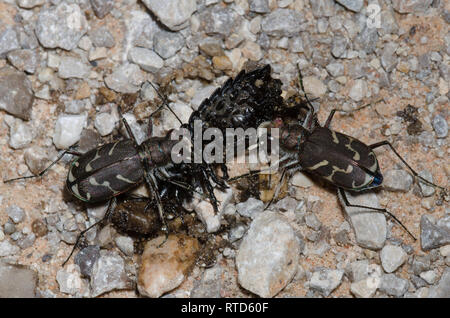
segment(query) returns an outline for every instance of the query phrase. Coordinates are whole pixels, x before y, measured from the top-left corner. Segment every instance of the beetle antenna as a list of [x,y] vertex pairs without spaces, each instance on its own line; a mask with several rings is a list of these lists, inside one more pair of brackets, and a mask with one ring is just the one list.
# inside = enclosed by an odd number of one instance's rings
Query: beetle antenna
[[155,111],[150,114],[150,118],[151,117],[156,113],[160,111],[165,105],[169,110],[176,118],[180,123],[180,124],[184,124],[172,109],[169,105],[167,101],[167,98],[161,93],[160,92],[153,83],[149,81],[150,85],[154,88],[158,95],[161,99],[163,101],[163,105],[159,106]]

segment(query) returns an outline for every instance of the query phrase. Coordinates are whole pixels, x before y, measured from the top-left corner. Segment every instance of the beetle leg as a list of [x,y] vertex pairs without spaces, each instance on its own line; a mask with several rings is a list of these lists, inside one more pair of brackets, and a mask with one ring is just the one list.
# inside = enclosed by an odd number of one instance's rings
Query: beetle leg
[[151,117],[156,113],[160,111],[165,105],[169,110],[176,118],[180,123],[180,124],[184,124],[172,109],[169,105],[165,96],[162,95],[152,82],[149,81],[150,84],[157,93],[159,97],[163,101],[163,105],[159,106],[154,112],[150,114],[150,118]]
[[92,228],[98,225],[103,223],[108,220],[110,216],[112,211],[115,209],[117,201],[117,197],[113,197],[109,202],[107,210],[103,218],[93,224],[86,229],[80,232],[76,240],[71,252],[68,257],[64,262],[62,265],[64,267],[65,265],[69,260],[78,246],[81,239],[85,234],[87,232]]
[[385,140],[368,146],[372,149],[373,149],[386,145],[390,147],[390,148],[394,153],[407,167],[412,173],[414,177],[419,179],[428,184],[434,187],[439,188],[444,191],[446,191],[446,189],[431,182],[420,176],[400,155],[395,149],[389,141]]
[[376,101],[371,103],[369,103],[351,110],[346,110],[334,108],[330,113],[323,127],[325,127],[331,129],[330,126],[331,122],[336,111],[338,111],[344,113],[352,113],[360,110],[372,105],[373,104],[380,103],[378,102],[384,101],[384,99],[380,99]]
[[64,155],[69,154],[76,156],[78,156],[78,157],[83,155],[82,153],[74,151],[69,149],[70,150],[66,150],[59,155],[60,156],[47,167],[42,171],[35,175],[22,177],[19,177],[6,180],[3,180],[4,183],[6,183],[19,180],[26,179],[41,177],[54,165],[64,157]]
[[200,167],[200,170],[202,174],[204,182],[204,187],[205,185],[207,192],[208,190],[209,197],[214,209],[215,213],[219,214],[218,209],[218,202],[213,190],[213,188],[210,182],[208,174],[204,166]]
[[349,203],[344,190],[342,188],[338,188],[338,192],[339,196],[343,199],[344,204],[349,207],[358,207],[380,212],[385,214],[389,216],[397,222],[416,242],[416,239],[414,235],[407,229],[405,225],[403,225],[401,221],[390,212],[387,210],[383,208],[378,208],[360,205],[356,205]]
[[281,188],[284,182],[285,178],[287,174],[287,170],[284,169],[281,176],[280,180],[277,184],[275,189],[274,194],[270,201],[265,205],[264,210],[268,209],[271,204],[275,201],[279,194],[281,190]]
[[129,136],[129,138],[133,140],[135,145],[137,145],[138,144],[136,139],[127,121],[123,115],[121,111],[120,105],[118,108],[118,111],[120,119],[124,125],[126,129],[127,133]]
[[314,115],[313,117],[315,111],[313,106],[311,102],[306,93],[303,82],[303,78],[301,74],[300,68],[297,63],[297,66],[299,74],[299,82],[305,98],[307,102],[306,105],[307,106],[309,110],[303,123],[302,124],[303,127],[309,131],[311,130],[312,124],[314,119]]

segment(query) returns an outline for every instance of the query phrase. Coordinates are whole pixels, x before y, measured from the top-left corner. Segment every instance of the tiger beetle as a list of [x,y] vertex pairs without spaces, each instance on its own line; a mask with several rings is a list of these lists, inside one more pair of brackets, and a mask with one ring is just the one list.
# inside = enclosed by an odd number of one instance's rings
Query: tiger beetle
[[[66,181],[66,186],[70,193],[78,199],[87,203],[108,202],[108,207],[104,217],[80,233],[70,255],[63,264],[64,267],[78,245],[81,237],[93,227],[103,222],[109,218],[117,203],[117,196],[130,190],[145,182],[156,202],[160,219],[167,237],[168,228],[166,224],[157,180],[161,180],[190,191],[197,192],[191,185],[178,181],[171,180],[172,175],[167,171],[174,165],[171,158],[171,149],[179,140],[171,140],[170,133],[163,137],[150,137],[139,145],[126,119],[122,115],[119,108],[119,116],[127,131],[129,138],[100,146],[85,153],[81,153],[70,149],[63,151],[59,157],[40,173],[35,175],[4,180],[5,183],[20,180],[41,177],[55,164],[62,159],[64,155],[68,154],[78,157],[74,159],[70,165]],[[152,126],[150,122],[148,135],[152,135]],[[164,99],[163,101],[168,108],[173,113]],[[174,112],[177,119],[181,122]]]
[[[278,162],[283,171],[280,181],[277,185],[274,198],[266,205],[266,209],[278,195],[285,176],[294,172],[304,170],[327,181],[336,187],[340,201],[347,207],[363,208],[383,213],[391,217],[415,240],[414,235],[387,209],[351,204],[348,200],[344,190],[359,192],[378,187],[382,184],[383,178],[377,158],[373,150],[382,146],[387,146],[406,166],[412,172],[413,176],[432,186],[445,190],[443,187],[438,186],[422,177],[403,159],[390,142],[386,140],[368,145],[345,134],[334,131],[330,127],[334,115],[337,111],[344,112],[350,112],[337,109],[332,109],[323,127],[319,123],[313,105],[304,92],[306,103],[303,102],[295,106],[297,110],[306,108],[307,112],[305,117],[294,123],[284,123],[283,119],[279,117],[270,122],[262,124],[266,127],[279,128],[279,138],[280,158]],[[248,174],[230,179],[232,181],[261,171],[255,171]],[[299,81],[301,89],[305,92],[300,71]],[[357,111],[370,105],[369,103],[352,111]]]

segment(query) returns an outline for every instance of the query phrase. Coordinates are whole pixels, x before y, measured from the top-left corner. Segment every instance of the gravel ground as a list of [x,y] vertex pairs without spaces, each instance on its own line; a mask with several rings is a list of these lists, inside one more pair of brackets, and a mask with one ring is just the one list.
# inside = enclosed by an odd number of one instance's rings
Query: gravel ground
[[[0,2],[0,156],[1,180],[38,172],[56,158],[59,151],[79,142],[79,150],[85,150],[118,136],[118,112],[110,94],[138,94],[138,103],[125,115],[139,141],[146,137],[146,118],[160,103],[148,81],[162,85],[177,115],[185,122],[196,107],[230,76],[235,76],[248,61],[271,65],[274,77],[282,80],[284,97],[297,93],[298,67],[302,71],[306,91],[315,101],[320,122],[324,122],[332,108],[351,110],[368,103],[372,105],[349,115],[335,114],[333,128],[369,144],[384,140],[390,141],[404,158],[424,177],[446,188],[450,171],[448,139],[450,57],[450,5],[448,1],[376,0],[165,0],[120,1],[100,0],[5,0]],[[63,269],[61,264],[69,254],[79,232],[100,218],[106,206],[86,206],[70,197],[63,191],[67,173],[68,155],[41,179],[0,184],[0,297],[139,297],[143,295],[154,297],[337,297],[450,297],[450,217],[449,198],[432,187],[414,181],[410,172],[388,149],[378,148],[376,152],[385,177],[384,187],[361,195],[349,195],[349,201],[386,208],[398,217],[419,240],[415,241],[392,220],[376,213],[364,213],[340,206],[334,189],[297,172],[288,182],[287,196],[263,212],[263,202],[256,198],[240,201],[238,195],[224,194],[222,199],[229,203],[222,214],[245,220],[217,236],[231,244],[217,250],[216,263],[210,268],[194,265],[198,243],[193,240],[189,249],[181,248],[178,236],[167,244],[167,262],[141,266],[131,238],[120,234],[111,226],[88,233],[89,247],[76,254]],[[160,135],[180,125],[171,113],[164,109],[154,123],[153,134]],[[209,232],[217,228],[207,218],[201,216]],[[152,259],[150,246],[142,258]],[[170,258],[181,251],[184,260]],[[143,277],[148,266],[152,275]]]

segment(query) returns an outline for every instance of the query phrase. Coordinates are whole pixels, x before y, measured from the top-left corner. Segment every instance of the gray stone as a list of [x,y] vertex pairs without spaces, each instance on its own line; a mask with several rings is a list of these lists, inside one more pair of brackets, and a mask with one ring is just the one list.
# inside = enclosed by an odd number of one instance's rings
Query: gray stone
[[15,255],[20,252],[20,248],[15,245],[11,244],[8,240],[5,240],[0,242],[0,257],[10,256]]
[[366,25],[361,31],[355,38],[355,43],[357,48],[364,51],[365,53],[369,54],[374,52],[375,51],[377,42],[379,38],[379,36],[376,28],[371,28]]
[[97,245],[91,245],[84,248],[77,253],[74,258],[74,263],[78,265],[80,269],[81,274],[87,277],[90,277],[92,272],[93,267],[97,260],[100,256],[100,247]]
[[20,71],[24,71],[33,75],[37,66],[37,56],[34,50],[24,49],[22,50],[16,50],[12,51],[7,54],[7,58],[10,63]]
[[349,42],[347,38],[343,36],[334,36],[331,50],[332,55],[336,58],[338,58],[343,57],[346,52],[349,45]]
[[354,81],[354,83],[350,89],[349,94],[350,98],[355,101],[358,102],[365,98],[367,94],[368,90],[367,82],[363,79],[359,79]]
[[201,280],[195,283],[194,287],[191,292],[190,297],[193,298],[220,298],[221,296],[220,292],[221,288],[221,278],[222,270],[220,266],[216,266],[211,268],[206,269],[203,274]]
[[437,278],[438,277],[436,272],[433,270],[428,270],[430,271],[422,272],[419,276],[429,284],[434,284],[436,282]]
[[405,251],[401,247],[392,245],[387,245],[383,247],[380,253],[381,262],[384,270],[388,273],[391,273],[398,269],[407,259],[407,255]]
[[164,62],[162,58],[157,54],[149,49],[136,47],[131,49],[128,53],[128,57],[129,61],[134,63],[140,66],[144,70],[151,73],[155,73],[164,66]]
[[383,187],[391,191],[408,192],[412,185],[413,181],[413,177],[409,173],[404,170],[394,169],[396,170],[389,170],[384,173]]
[[334,77],[338,77],[344,75],[344,65],[340,63],[329,63],[331,64],[327,64],[326,69],[330,75]]
[[394,10],[400,13],[409,13],[425,11],[432,4],[433,0],[392,0],[392,6]]
[[262,30],[267,34],[273,36],[282,37],[284,36],[291,37],[298,34],[302,29],[302,25],[305,21],[304,16],[300,12],[288,9],[277,9],[272,12],[264,17],[261,23]]
[[89,37],[95,47],[104,47],[111,48],[115,46],[115,41],[114,37],[106,26],[104,26],[89,32]]
[[438,114],[434,116],[432,121],[432,125],[436,134],[437,138],[446,138],[448,134],[448,125],[446,119],[442,116]]
[[76,266],[71,264],[64,268],[59,270],[56,275],[56,280],[58,283],[60,292],[72,295],[76,295],[79,294],[84,286],[83,282],[80,276],[78,271],[76,270]]
[[250,0],[249,3],[250,12],[251,11],[257,13],[269,13],[270,11],[268,0]]
[[299,252],[299,243],[292,228],[283,219],[279,213],[268,212],[258,215],[252,223],[248,232],[241,244],[236,256],[236,264],[238,272],[238,280],[240,285],[244,288],[256,294],[261,297],[273,297],[289,283],[296,273],[298,268]]
[[229,241],[232,243],[242,238],[246,232],[247,230],[247,229],[244,225],[240,224],[231,229],[229,235]]
[[421,244],[422,250],[426,251],[443,246],[450,243],[450,230],[442,226],[433,223],[428,215],[422,215],[420,224],[421,230]]
[[297,53],[304,52],[303,41],[302,37],[298,36],[297,37],[293,37],[290,43],[290,51],[293,53]]
[[331,17],[335,15],[335,4],[334,0],[318,0],[314,1],[310,1],[310,4],[313,14],[316,18],[324,17]]
[[89,76],[90,72],[90,66],[84,63],[84,62],[77,58],[66,56],[61,57],[59,66],[58,71],[58,76],[64,79],[73,78],[85,79]]
[[0,108],[15,116],[29,121],[31,114],[31,110],[34,99],[31,82],[23,72],[17,71],[14,67],[6,66],[0,69]]
[[398,44],[394,42],[389,42],[384,45],[384,48],[381,57],[381,64],[386,72],[390,72],[394,69],[398,62],[398,60],[397,56],[395,52],[398,48]]
[[438,284],[437,285],[430,288],[429,295],[427,295],[431,298],[450,298],[450,268],[446,268],[446,269],[442,275],[440,280]]
[[17,245],[22,249],[25,249],[30,247],[33,246],[34,243],[36,239],[36,235],[33,233],[31,233],[23,237],[17,241]]
[[[428,197],[434,194],[435,192],[435,187],[432,186],[425,182],[420,179],[417,180],[419,180],[419,184],[421,191],[423,197]],[[431,173],[427,170],[423,170],[418,173],[418,175],[421,177],[430,182],[433,182],[433,177]]]
[[8,264],[0,261],[0,298],[32,298],[36,297],[36,290],[38,275],[34,270],[31,270],[28,266]]
[[383,30],[384,34],[398,34],[399,28],[398,24],[397,23],[395,15],[392,9],[382,10],[380,17],[381,17],[381,29]]
[[110,114],[105,112],[106,113],[101,113],[97,114],[95,118],[94,125],[97,130],[101,136],[105,136],[110,134],[113,130],[115,127],[117,122],[115,117],[114,116]]
[[430,270],[429,269],[431,265],[430,257],[428,255],[424,256],[420,256],[416,255],[417,256],[414,256],[411,266],[414,274],[417,275],[419,275],[424,271]]
[[381,277],[381,282],[379,288],[379,290],[386,293],[386,294],[394,296],[399,297],[403,296],[407,291],[409,287],[409,283],[407,280],[400,278],[394,274],[386,274]]
[[330,293],[340,285],[344,272],[343,270],[334,270],[326,268],[321,268],[313,272],[310,281],[310,288],[319,291],[322,295],[326,297],[330,295]]
[[182,34],[177,32],[170,32],[162,30],[158,32],[154,35],[153,42],[153,48],[155,52],[163,58],[166,59],[175,55],[185,44],[185,40]]
[[33,138],[33,133],[31,127],[20,119],[16,119],[10,128],[10,132],[9,145],[14,149],[22,149],[28,146],[32,142]]
[[173,31],[177,31],[183,29],[188,26],[190,17],[197,9],[195,0],[168,0],[164,1],[154,0],[144,0],[142,1],[149,10],[153,12],[158,19],[166,26]]
[[349,10],[353,11],[354,12],[360,12],[364,4],[364,0],[336,0],[336,2],[340,4]]
[[65,102],[64,101],[65,108],[65,112],[71,114],[79,114],[86,110],[86,102],[83,100],[70,100]]
[[[387,231],[386,219],[384,213],[377,213],[369,209],[353,207],[347,207],[341,197],[340,199],[341,203],[354,229],[357,243],[362,247],[373,249],[379,249],[383,247],[386,239]],[[379,202],[375,194],[371,192],[356,194],[352,194],[348,192],[345,192],[348,200],[350,204],[360,205],[378,208],[380,208]]]
[[23,29],[20,30],[18,34],[18,38],[20,45],[22,49],[36,49],[39,45],[39,43],[37,39],[34,31],[34,27],[31,25],[24,25]]
[[16,231],[16,227],[15,227],[14,223],[9,220],[4,224],[4,230],[5,234],[6,234],[10,235]]
[[235,11],[228,7],[227,8],[223,8],[219,6],[214,6],[207,9],[201,13],[199,17],[200,21],[204,22],[204,29],[207,35],[213,35],[217,34],[228,37],[239,22],[240,20],[238,15]]
[[105,82],[107,86],[111,89],[116,91],[120,93],[135,93],[139,91],[141,84],[145,81],[144,75],[137,65],[133,64],[124,64],[114,69],[113,73],[105,77]]
[[130,281],[126,274],[124,260],[115,252],[101,250],[100,253],[100,258],[98,258],[93,267],[90,279],[92,296],[96,297],[107,292],[114,290],[131,288]]
[[35,31],[40,43],[47,48],[56,48],[58,47],[67,50],[71,50],[75,48],[83,35],[87,32],[88,26],[86,18],[80,8],[77,4],[68,4],[63,2],[55,7],[51,7],[47,9],[43,9],[39,13]]
[[30,9],[34,7],[43,5],[45,2],[45,0],[17,0],[17,3],[19,7],[26,9]]
[[113,0],[91,0],[91,5],[96,16],[101,19],[105,17],[112,9],[115,1]]
[[18,223],[22,222],[25,216],[25,213],[23,209],[15,205],[13,205],[6,208],[6,212],[7,214],[13,222],[17,224]]
[[61,114],[56,121],[53,138],[53,142],[58,149],[66,149],[73,145],[80,140],[82,130],[86,127],[87,123],[87,113],[79,115],[75,115]]
[[132,238],[131,237],[123,236],[119,236],[115,238],[115,242],[117,246],[124,254],[128,256],[132,256],[134,252],[134,243]]
[[20,46],[16,31],[12,28],[10,27],[3,31],[0,35],[0,58],[4,58],[8,52],[15,50],[20,49]]
[[239,214],[243,216],[249,217],[253,219],[263,212],[264,208],[264,203],[260,200],[250,197],[247,201],[236,204],[236,209]]
[[317,231],[321,228],[322,224],[315,214],[313,213],[307,213],[305,216],[305,222],[307,226]]

